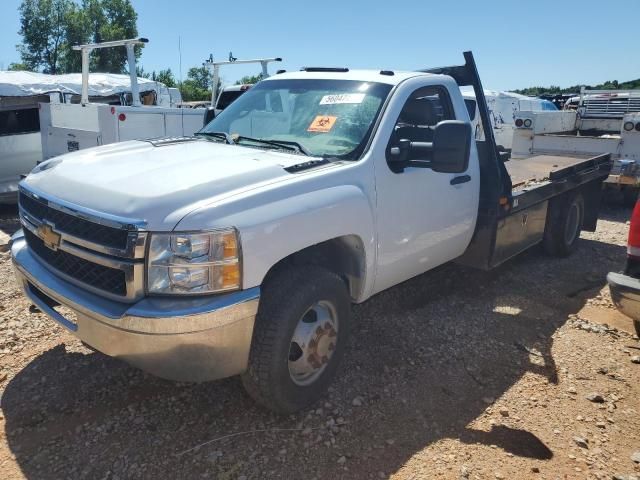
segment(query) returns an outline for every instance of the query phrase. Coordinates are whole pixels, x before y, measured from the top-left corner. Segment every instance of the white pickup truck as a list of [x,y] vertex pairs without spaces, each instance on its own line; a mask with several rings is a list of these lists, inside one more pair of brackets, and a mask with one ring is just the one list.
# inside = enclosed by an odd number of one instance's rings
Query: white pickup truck
[[333,378],[348,344],[351,305],[451,260],[487,270],[541,241],[551,254],[569,255],[582,229],[594,230],[597,222],[600,188],[610,169],[609,158],[542,157],[516,163],[502,161],[490,127],[484,141],[475,142],[459,85],[473,85],[483,122],[489,125],[486,103],[471,52],[465,52],[466,65],[413,72],[310,68],[276,75],[257,84],[214,119],[194,138],[133,141],[70,153],[42,163],[21,183],[19,203],[23,231],[13,236],[12,256],[18,281],[34,304],[97,350],[165,378],[186,381],[206,381],[240,374],[248,392],[260,403],[280,413],[303,409],[321,396]]

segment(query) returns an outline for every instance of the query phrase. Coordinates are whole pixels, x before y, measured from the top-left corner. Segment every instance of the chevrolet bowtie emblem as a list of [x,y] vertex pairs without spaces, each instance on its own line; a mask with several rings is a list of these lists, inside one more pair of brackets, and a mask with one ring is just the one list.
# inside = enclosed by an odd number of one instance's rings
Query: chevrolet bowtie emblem
[[47,247],[55,251],[56,251],[60,244],[61,239],[61,235],[53,230],[51,226],[47,224],[41,224],[37,229],[37,235],[43,242]]

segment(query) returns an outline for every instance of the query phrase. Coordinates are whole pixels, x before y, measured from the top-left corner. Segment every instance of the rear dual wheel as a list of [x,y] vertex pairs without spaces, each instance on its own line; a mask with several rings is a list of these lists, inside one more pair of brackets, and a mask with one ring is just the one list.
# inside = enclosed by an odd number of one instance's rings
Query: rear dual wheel
[[568,195],[552,200],[549,207],[543,239],[543,247],[546,252],[551,255],[563,257],[570,255],[575,249],[579,237],[582,230],[585,209],[583,196],[579,193]]
[[273,276],[264,286],[254,329],[248,369],[242,376],[243,385],[249,394],[260,404],[279,413],[289,413],[305,408],[322,396],[335,376],[346,345],[350,320],[350,299],[345,282],[336,274],[316,266],[298,266],[283,270]]

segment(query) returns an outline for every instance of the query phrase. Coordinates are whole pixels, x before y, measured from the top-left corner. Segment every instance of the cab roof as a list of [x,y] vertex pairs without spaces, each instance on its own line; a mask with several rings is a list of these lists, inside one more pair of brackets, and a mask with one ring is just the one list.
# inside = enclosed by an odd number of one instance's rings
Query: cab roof
[[396,85],[407,79],[420,76],[439,77],[443,75],[437,75],[415,71],[364,70],[336,71],[329,69],[318,68],[314,68],[309,71],[303,70],[276,74],[263,81],[268,81],[290,79],[317,79],[340,80],[350,80],[368,82],[374,82],[392,85]]

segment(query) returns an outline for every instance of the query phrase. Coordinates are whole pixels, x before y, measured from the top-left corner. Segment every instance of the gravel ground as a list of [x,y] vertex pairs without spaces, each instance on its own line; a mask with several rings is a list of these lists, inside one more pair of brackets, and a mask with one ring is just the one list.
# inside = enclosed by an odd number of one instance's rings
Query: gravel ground
[[[328,395],[311,410],[282,418],[256,407],[244,393],[237,379],[194,385],[160,380],[84,347],[80,342],[41,313],[30,313],[29,304],[15,288],[8,255],[0,253],[0,478],[61,478],[134,479],[141,478],[292,479],[387,478],[412,480],[426,478],[513,479],[640,478],[640,464],[630,458],[640,450],[640,367],[631,360],[640,353],[638,339],[630,335],[630,322],[616,315],[605,287],[606,272],[619,269],[624,261],[629,209],[604,208],[597,233],[583,233],[578,252],[568,259],[552,259],[534,249],[490,273],[448,265],[395,287],[354,308],[353,335],[341,373]],[[5,216],[0,227],[15,225]]]

